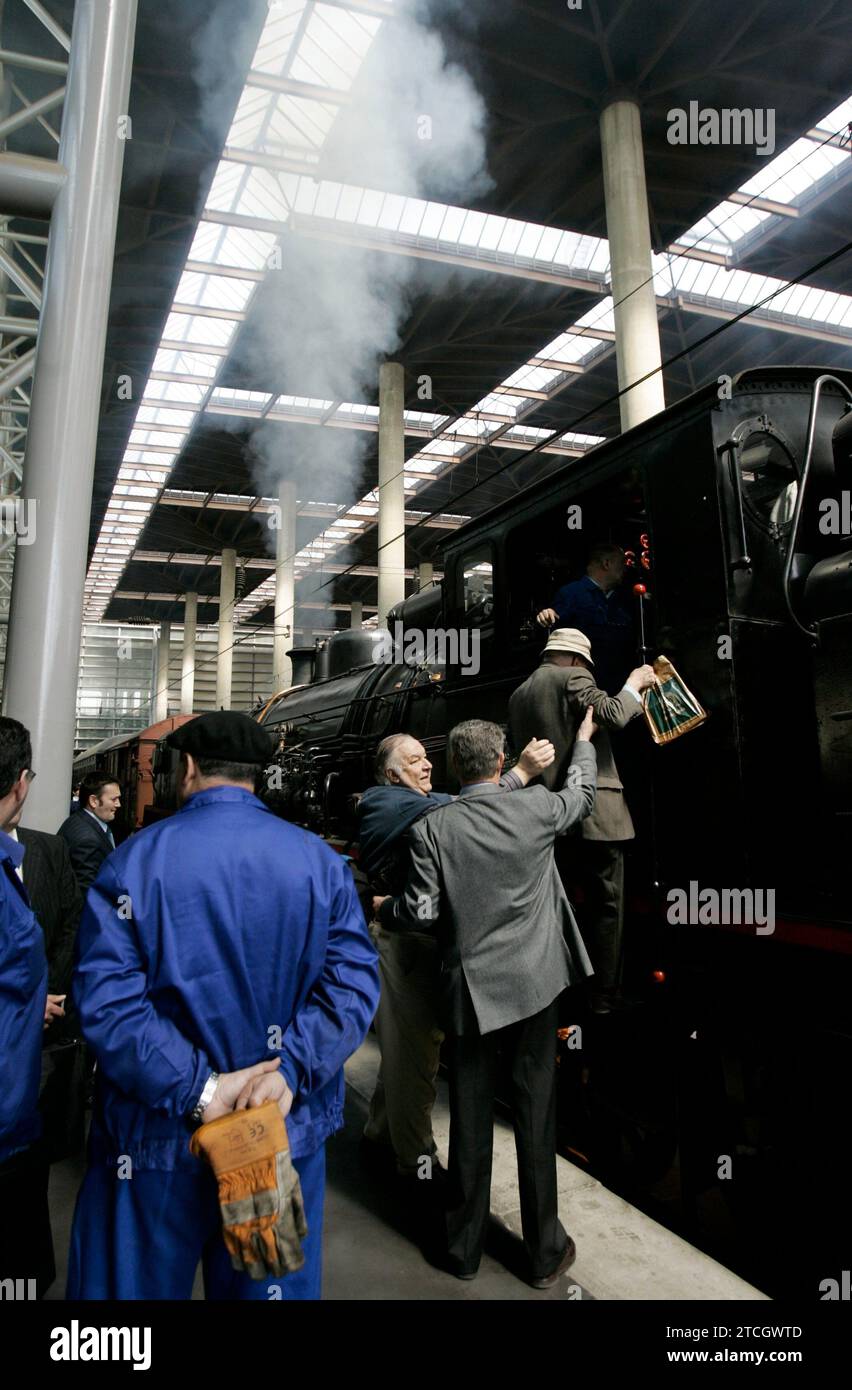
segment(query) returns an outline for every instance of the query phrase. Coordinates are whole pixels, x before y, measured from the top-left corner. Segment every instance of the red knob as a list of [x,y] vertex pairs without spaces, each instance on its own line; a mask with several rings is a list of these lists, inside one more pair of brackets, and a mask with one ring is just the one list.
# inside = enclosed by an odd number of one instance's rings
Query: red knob
[[660,970],[654,970],[652,973],[652,977],[656,983],[661,983],[665,982],[666,976],[664,971]]
[[647,589],[645,584],[641,583],[638,583],[633,586],[633,590],[634,594],[641,596],[647,594]]

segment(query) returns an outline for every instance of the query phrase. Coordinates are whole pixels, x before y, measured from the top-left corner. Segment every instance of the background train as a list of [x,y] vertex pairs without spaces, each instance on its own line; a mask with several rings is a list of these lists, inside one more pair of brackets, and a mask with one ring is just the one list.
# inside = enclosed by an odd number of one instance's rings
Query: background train
[[191,719],[195,715],[176,715],[155,723],[136,733],[118,735],[94,745],[77,756],[73,763],[73,779],[75,786],[90,773],[106,773],[120,785],[123,802],[111,828],[117,843],[148,822],[154,799],[153,764],[160,742],[174,729]]
[[[563,1054],[562,1150],[583,1158],[604,1180],[775,1295],[800,1287],[807,1297],[848,1258],[850,1203],[845,1167],[845,1097],[851,1060],[852,908],[846,880],[852,805],[852,530],[830,520],[849,516],[852,485],[852,373],[773,367],[743,372],[727,387],[714,382],[662,414],[575,461],[454,533],[443,550],[444,580],[400,604],[389,616],[401,639],[389,662],[379,633],[339,633],[295,675],[297,683],[258,713],[270,733],[275,762],[265,795],[280,813],[346,843],[354,834],[354,799],[372,780],[372,758],[379,739],[401,729],[419,737],[435,765],[434,786],[454,789],[446,767],[446,734],[465,717],[491,718],[505,725],[509,695],[537,662],[545,639],[533,618],[563,583],[582,574],[591,543],[615,540],[636,558],[626,583],[645,582],[644,643],[649,654],[666,653],[710,713],[706,723],[669,746],[656,747],[638,719],[614,743],[638,835],[628,854],[628,985],[638,1006],[599,1024],[580,1057]],[[698,889],[763,891],[775,895],[771,933],[746,924],[674,925],[668,919],[669,892]],[[430,630],[477,634],[478,669],[411,647],[406,638]],[[158,760],[158,801],[173,797],[173,758]],[[568,526],[568,509],[581,506],[582,530]],[[636,660],[644,655],[637,608]]]

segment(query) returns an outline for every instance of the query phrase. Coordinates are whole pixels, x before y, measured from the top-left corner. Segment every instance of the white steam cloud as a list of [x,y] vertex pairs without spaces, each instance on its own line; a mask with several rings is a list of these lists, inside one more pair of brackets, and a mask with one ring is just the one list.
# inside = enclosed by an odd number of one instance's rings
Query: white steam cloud
[[[492,185],[486,171],[486,107],[470,75],[450,57],[440,34],[428,26],[428,14],[445,10],[457,0],[408,1],[406,14],[384,23],[355,83],[351,102],[343,108],[322,155],[321,177],[348,185],[468,206]],[[282,238],[282,269],[269,275],[252,304],[250,341],[246,334],[240,352],[266,389],[335,401],[362,401],[375,397],[380,362],[395,352],[417,282],[418,260],[391,252],[367,251],[300,231],[298,210],[294,220],[297,231]],[[356,430],[304,426],[300,431],[272,424],[255,429],[249,447],[258,491],[273,495],[281,478],[293,478],[301,495],[347,501],[357,486],[364,455],[375,446],[375,436]],[[441,411],[439,402],[424,403],[422,409]],[[434,266],[430,266],[430,285],[435,285]]]

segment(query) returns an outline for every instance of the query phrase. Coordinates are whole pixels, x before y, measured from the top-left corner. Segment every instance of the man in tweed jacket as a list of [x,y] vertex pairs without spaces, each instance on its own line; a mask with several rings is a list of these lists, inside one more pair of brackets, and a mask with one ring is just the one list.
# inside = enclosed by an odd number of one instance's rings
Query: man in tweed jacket
[[559,1222],[557,1206],[554,1073],[558,998],[564,988],[592,971],[554,862],[554,840],[591,811],[595,798],[596,756],[590,740],[595,729],[590,712],[580,727],[564,788],[555,794],[542,786],[503,797],[498,785],[504,762],[502,729],[477,719],[458,725],[449,736],[449,753],[462,787],[458,799],[415,824],[411,833],[411,870],[403,895],[376,902],[380,923],[389,929],[436,930],[442,948],[446,1030],[450,1039],[450,1095],[451,1123],[446,1227],[448,1266],[460,1278],[473,1278],[479,1266],[489,1213],[494,1097],[501,1056],[509,1072],[508,1093],[516,1131],[523,1234],[534,1287],[550,1287],[576,1256],[574,1244]]
[[593,811],[557,849],[557,864],[572,893],[577,886],[583,888],[582,932],[594,969],[592,1008],[597,1013],[608,1013],[618,998],[622,972],[624,901],[624,844],[634,838],[634,827],[611,746],[610,731],[619,731],[642,712],[642,692],[656,681],[652,667],[646,664],[631,671],[618,695],[611,696],[597,686],[589,638],[577,629],[563,628],[550,634],[540,665],[514,693],[509,701],[509,725],[511,742],[520,747],[530,737],[526,731],[533,727],[556,746],[556,761],[540,775],[543,785],[555,790],[572,755],[576,730],[590,705],[600,729],[596,742],[598,762],[597,796]]

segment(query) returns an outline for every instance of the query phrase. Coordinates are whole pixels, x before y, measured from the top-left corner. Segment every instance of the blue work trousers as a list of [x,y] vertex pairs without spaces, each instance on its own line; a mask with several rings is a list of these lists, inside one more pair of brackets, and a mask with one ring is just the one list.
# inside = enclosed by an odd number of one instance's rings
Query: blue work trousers
[[258,1282],[232,1268],[223,1240],[215,1179],[210,1171],[135,1171],[132,1177],[119,1179],[112,1170],[96,1164],[89,1168],[79,1194],[72,1228],[66,1299],[71,1300],[190,1300],[197,1266],[201,1260],[207,1300],[318,1300],[321,1296],[322,1260],[322,1228],[325,1182],[325,1152],[322,1146],[315,1154],[293,1160],[300,1179],[309,1233],[303,1242],[305,1263],[300,1271]]

